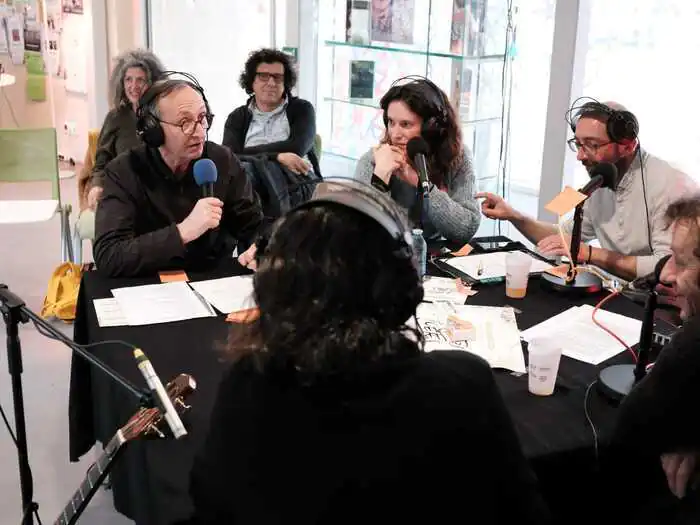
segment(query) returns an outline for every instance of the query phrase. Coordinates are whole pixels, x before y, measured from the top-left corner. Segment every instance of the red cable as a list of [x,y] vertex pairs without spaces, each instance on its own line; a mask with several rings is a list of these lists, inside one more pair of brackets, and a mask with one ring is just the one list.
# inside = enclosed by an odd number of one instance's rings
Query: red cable
[[617,340],[621,344],[628,350],[633,357],[635,364],[638,360],[638,355],[632,350],[630,346],[626,344],[623,340],[609,329],[596,320],[595,316],[598,310],[608,301],[613,298],[617,295],[619,295],[619,291],[614,291],[604,298],[595,306],[593,311],[591,315],[593,323]]

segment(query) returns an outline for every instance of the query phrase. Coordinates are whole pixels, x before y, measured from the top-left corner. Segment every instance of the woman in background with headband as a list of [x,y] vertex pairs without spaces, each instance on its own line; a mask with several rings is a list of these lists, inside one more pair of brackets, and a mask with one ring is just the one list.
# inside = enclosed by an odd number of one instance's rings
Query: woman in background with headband
[[[423,227],[425,239],[436,239],[443,236],[450,241],[462,244],[471,240],[480,225],[480,208],[474,197],[474,173],[471,154],[463,143],[457,116],[445,93],[431,81],[418,77],[406,83],[393,85],[382,98],[380,103],[386,128],[382,141],[359,159],[355,172],[355,179],[374,185],[379,190],[390,194],[395,201],[407,210],[414,221]],[[427,203],[422,210],[418,194],[420,187],[418,175],[412,160],[407,156],[406,145],[413,137],[422,137],[427,143],[429,152],[426,157],[430,186]]]
[[100,132],[92,170],[87,181],[87,197],[88,207],[94,210],[102,193],[101,183],[102,171],[109,162],[121,153],[129,150],[142,144],[136,132],[136,111],[140,98],[151,85],[163,77],[165,70],[159,58],[149,50],[137,49],[127,51],[116,58],[110,79],[110,90],[112,95],[111,109],[106,116]]

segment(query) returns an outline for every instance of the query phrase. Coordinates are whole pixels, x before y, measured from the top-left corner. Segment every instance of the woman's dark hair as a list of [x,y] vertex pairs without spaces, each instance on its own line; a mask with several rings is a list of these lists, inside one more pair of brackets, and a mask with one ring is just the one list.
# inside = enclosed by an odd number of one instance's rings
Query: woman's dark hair
[[253,87],[258,66],[262,63],[270,64],[281,63],[284,69],[284,89],[288,95],[297,83],[297,76],[292,59],[289,55],[279,50],[268,48],[264,48],[251,52],[244,66],[244,69],[239,78],[239,85],[250,95],[254,94]]
[[423,289],[411,258],[399,253],[400,243],[371,218],[340,204],[325,203],[291,212],[277,222],[261,257],[254,279],[254,297],[260,312],[255,321],[232,328],[229,349],[235,360],[249,355],[260,371],[267,368],[291,370],[304,382],[312,382],[332,375],[350,373],[359,367],[396,355],[418,355],[422,350],[422,335],[406,326],[423,297]]
[[447,182],[444,178],[446,174],[455,168],[464,160],[464,150],[461,131],[457,117],[453,107],[446,95],[440,88],[421,79],[402,84],[392,86],[381,99],[380,103],[386,128],[384,142],[389,142],[388,125],[388,108],[391,102],[398,101],[404,102],[412,112],[418,115],[423,120],[423,129],[422,136],[429,144],[431,153],[428,159],[428,165],[431,181],[440,188]]

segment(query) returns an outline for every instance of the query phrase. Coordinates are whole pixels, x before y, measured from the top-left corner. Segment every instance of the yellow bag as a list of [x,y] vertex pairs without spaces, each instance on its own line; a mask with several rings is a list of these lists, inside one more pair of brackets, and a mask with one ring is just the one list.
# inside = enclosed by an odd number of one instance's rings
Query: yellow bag
[[42,318],[56,317],[64,321],[72,321],[75,319],[78,294],[82,273],[80,265],[66,262],[60,265],[55,269],[51,278],[41,312]]

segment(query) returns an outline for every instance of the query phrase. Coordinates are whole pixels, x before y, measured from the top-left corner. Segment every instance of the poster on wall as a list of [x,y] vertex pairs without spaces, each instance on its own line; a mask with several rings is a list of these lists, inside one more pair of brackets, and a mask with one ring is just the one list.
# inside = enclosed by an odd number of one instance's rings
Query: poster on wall
[[24,58],[24,48],[23,23],[23,16],[18,14],[9,16],[4,19],[6,28],[7,39],[11,61],[15,65],[22,65]]
[[414,22],[414,10],[415,12],[414,0],[372,0],[371,40],[375,41],[402,44],[413,44]]
[[65,15],[62,22],[61,43],[61,53],[63,73],[65,77],[65,90],[73,93],[87,94],[87,52],[85,40],[85,33],[83,21],[83,17],[77,16]]
[[61,64],[61,33],[62,11],[61,0],[45,0],[46,16],[46,26],[44,42],[44,56],[46,63],[46,69],[49,74],[61,78],[63,74]]
[[63,12],[66,13],[79,14],[83,15],[83,0],[63,0]]

